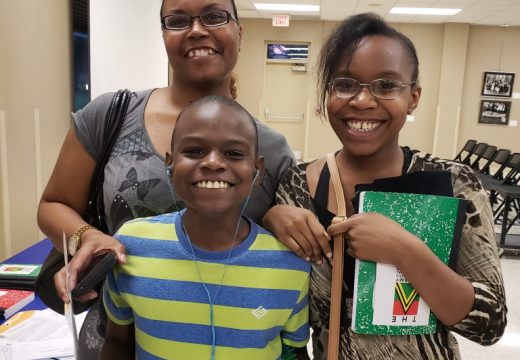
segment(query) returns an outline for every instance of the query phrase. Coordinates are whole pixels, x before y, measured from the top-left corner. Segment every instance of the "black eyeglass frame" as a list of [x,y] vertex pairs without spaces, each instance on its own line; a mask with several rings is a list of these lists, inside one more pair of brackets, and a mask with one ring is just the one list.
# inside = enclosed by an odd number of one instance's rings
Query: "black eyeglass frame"
[[[330,94],[343,99],[348,99],[352,98],[356,96],[361,92],[364,87],[368,88],[372,96],[379,99],[384,100],[392,100],[398,97],[403,89],[404,88],[409,86],[414,87],[417,83],[417,81],[413,81],[408,83],[404,83],[399,80],[383,78],[373,80],[369,83],[362,83],[355,79],[346,77],[339,77],[334,79],[328,84],[330,88]],[[393,97],[385,98],[375,95],[371,87],[372,83],[382,80],[396,82],[400,83],[399,89]],[[357,92],[350,96],[345,97],[343,96],[339,96],[334,94],[334,81],[339,80],[351,80],[359,84],[359,88]]]
[[[200,23],[205,27],[217,27],[225,25],[229,23],[230,19],[238,23],[238,22],[231,13],[225,10],[209,10],[197,16],[191,16],[187,14],[173,14],[165,16],[161,18],[161,22],[163,30],[179,31],[187,29],[193,26],[194,19],[198,19]],[[227,17],[225,22],[215,25],[211,25],[205,24],[201,17],[212,12],[218,12],[223,14],[225,13]],[[175,17],[182,16],[187,19],[189,16],[190,20],[187,26],[180,28],[170,28],[166,27],[166,19],[170,17]]]

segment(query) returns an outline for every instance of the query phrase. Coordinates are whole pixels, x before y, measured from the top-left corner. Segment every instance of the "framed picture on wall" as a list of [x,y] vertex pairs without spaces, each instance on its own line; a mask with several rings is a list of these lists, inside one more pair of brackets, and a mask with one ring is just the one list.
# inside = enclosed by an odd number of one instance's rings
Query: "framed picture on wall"
[[515,73],[498,72],[493,72],[488,71],[484,73],[484,75],[481,96],[504,97],[511,97],[512,95],[513,85]]
[[485,99],[480,101],[481,102],[478,122],[482,124],[505,125],[509,125],[509,118],[511,103],[511,101],[493,100],[489,100]]

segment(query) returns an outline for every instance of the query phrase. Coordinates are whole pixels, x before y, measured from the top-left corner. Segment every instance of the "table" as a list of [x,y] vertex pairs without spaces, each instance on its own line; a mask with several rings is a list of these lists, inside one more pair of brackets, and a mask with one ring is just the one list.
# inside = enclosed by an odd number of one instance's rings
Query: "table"
[[[15,255],[5,260],[4,263],[25,264],[42,264],[53,246],[52,242],[47,238],[40,241],[26,249]],[[19,311],[36,310],[42,310],[46,308],[46,306],[41,300],[38,295],[35,295],[35,300],[34,300]],[[1,324],[4,321],[0,321]]]

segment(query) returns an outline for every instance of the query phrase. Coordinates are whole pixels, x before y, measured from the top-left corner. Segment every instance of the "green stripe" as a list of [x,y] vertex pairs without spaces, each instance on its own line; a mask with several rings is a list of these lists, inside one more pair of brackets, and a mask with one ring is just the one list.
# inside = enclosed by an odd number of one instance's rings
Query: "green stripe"
[[[177,359],[210,359],[211,346],[191,343],[179,342],[155,338],[150,336],[137,328],[136,331],[136,342],[146,351],[156,356],[163,358],[171,358],[173,354]],[[216,359],[239,359],[256,360],[275,359],[281,355],[281,343],[279,338],[275,338],[266,348],[262,349],[249,348],[241,349],[226,347],[216,347]]]
[[265,234],[259,234],[254,242],[250,248],[250,250],[261,250],[284,251],[292,251],[286,247],[283,243],[271,235]]
[[146,239],[155,240],[159,240],[178,241],[177,235],[173,224],[153,223],[142,220],[137,222],[126,223],[118,232],[118,234],[124,236],[128,236]]
[[288,332],[294,332],[299,329],[303,325],[308,323],[309,319],[309,308],[307,305],[306,307],[292,317],[287,322],[284,327],[284,330]]
[[[209,315],[209,305],[207,304],[163,300],[140,297],[127,294],[125,297],[135,313],[142,317],[149,319],[170,322],[187,323],[210,326]],[[252,313],[254,309],[215,305],[214,309],[215,323],[219,326],[243,330],[266,330],[276,326],[283,326],[291,314],[291,309],[268,309],[267,313],[258,320]],[[300,327],[305,322],[301,322]]]
[[[227,265],[225,276],[222,282],[222,286],[233,286],[250,288],[265,289],[265,284],[269,284],[270,289],[294,290],[300,291],[308,276],[307,272],[296,270],[253,267],[249,267],[233,265]],[[127,256],[127,264],[123,267],[122,272],[129,274],[136,274],[141,277],[145,277],[168,280],[172,280],[194,282],[200,282],[198,273],[193,260],[160,259],[148,258],[134,256]],[[216,263],[198,262],[198,266],[203,279],[206,284],[220,284],[225,267],[225,265]]]

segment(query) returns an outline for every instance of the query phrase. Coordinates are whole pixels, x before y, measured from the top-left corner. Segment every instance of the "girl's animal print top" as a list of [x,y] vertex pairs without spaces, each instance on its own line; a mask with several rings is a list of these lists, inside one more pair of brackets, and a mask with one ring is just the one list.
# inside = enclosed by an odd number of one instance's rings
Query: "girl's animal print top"
[[[412,160],[406,172],[441,170],[451,171],[453,186],[455,196],[468,200],[468,207],[458,257],[457,272],[468,279],[474,287],[475,299],[472,310],[462,321],[451,327],[441,326],[439,331],[433,334],[406,336],[383,336],[354,334],[350,328],[352,308],[352,298],[348,296],[344,283],[343,299],[344,307],[342,313],[341,326],[340,359],[460,359],[457,341],[451,332],[456,332],[464,337],[483,345],[490,345],[498,341],[503,333],[507,322],[506,317],[507,311],[501,269],[497,251],[492,213],[487,195],[472,170],[467,166],[450,161],[440,160],[422,152],[412,151]],[[322,266],[313,266],[311,274],[310,293],[311,324],[313,328],[313,340],[314,358],[318,360],[326,359],[330,297],[331,265],[326,261]],[[316,213],[306,179],[306,169],[308,164],[302,164],[291,167],[279,186],[276,198],[278,204],[288,204],[308,209]]]

